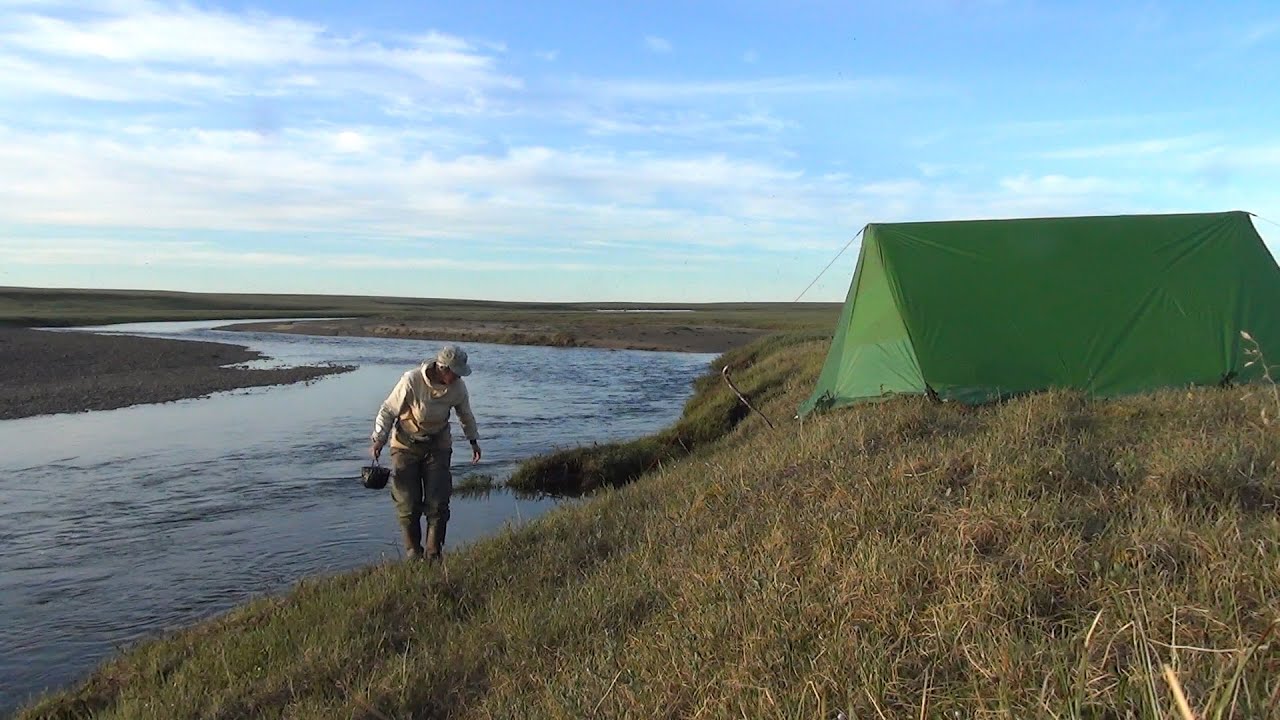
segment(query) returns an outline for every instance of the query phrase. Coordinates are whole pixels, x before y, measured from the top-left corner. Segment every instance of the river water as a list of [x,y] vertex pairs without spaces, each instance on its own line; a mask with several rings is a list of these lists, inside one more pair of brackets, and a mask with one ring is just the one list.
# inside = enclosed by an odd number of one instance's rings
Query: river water
[[[232,391],[205,398],[111,410],[0,421],[0,716],[43,691],[73,682],[123,645],[227,610],[254,597],[285,591],[302,577],[336,572],[402,556],[389,490],[367,490],[358,481],[376,409],[401,374],[435,352],[441,342],[217,331],[224,322],[122,324],[92,331],[244,344],[272,358],[259,366],[335,363],[358,366],[354,371],[303,384]],[[475,472],[503,479],[524,459],[553,449],[648,434],[676,421],[693,382],[715,355],[466,344],[474,373],[466,379],[482,436],[483,461],[475,467],[455,418],[454,481]],[[455,497],[450,506],[449,550],[555,508],[554,498],[521,498],[501,489],[476,498]]]

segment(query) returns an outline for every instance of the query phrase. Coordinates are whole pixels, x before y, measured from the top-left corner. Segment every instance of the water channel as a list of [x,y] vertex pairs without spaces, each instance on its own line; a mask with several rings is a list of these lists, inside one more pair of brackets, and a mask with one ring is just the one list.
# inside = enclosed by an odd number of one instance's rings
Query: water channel
[[[111,410],[0,421],[0,715],[38,693],[74,682],[116,649],[160,631],[187,625],[260,595],[284,591],[302,577],[337,572],[401,556],[390,492],[364,489],[358,479],[377,407],[401,374],[435,352],[442,341],[312,336],[216,331],[225,321],[133,324],[90,330],[179,339],[212,340],[249,346],[272,358],[261,366],[333,363],[358,366],[354,371],[303,384],[239,390],[196,399]],[[482,436],[484,459],[475,467],[455,419],[454,479],[476,472],[504,479],[524,458],[561,447],[642,436],[674,422],[691,391],[692,380],[708,368],[715,355],[615,350],[466,344],[474,372],[467,380]],[[481,497],[453,499],[449,548],[477,540],[509,523],[521,524],[554,508],[559,501],[495,491]]]

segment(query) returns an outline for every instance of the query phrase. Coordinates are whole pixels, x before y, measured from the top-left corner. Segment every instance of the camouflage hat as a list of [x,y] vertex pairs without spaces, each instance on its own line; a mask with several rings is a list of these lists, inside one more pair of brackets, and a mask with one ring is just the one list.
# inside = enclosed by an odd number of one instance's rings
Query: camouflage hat
[[472,372],[468,365],[468,356],[466,352],[459,347],[452,345],[447,345],[440,350],[435,359],[438,366],[450,368],[454,373],[460,376],[467,376]]

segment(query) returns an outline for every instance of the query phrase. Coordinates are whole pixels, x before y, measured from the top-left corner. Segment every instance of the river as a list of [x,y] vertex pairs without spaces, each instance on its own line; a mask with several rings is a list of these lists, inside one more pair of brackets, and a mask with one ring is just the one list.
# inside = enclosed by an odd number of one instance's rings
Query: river
[[[358,481],[377,407],[403,372],[434,353],[441,342],[217,331],[222,322],[152,323],[95,328],[90,331],[235,343],[260,351],[272,358],[259,366],[333,363],[358,366],[354,371],[303,384],[231,391],[206,398],[101,411],[0,421],[0,715],[40,693],[74,682],[119,648],[162,631],[185,626],[262,595],[283,592],[302,577],[338,572],[402,556],[389,490],[367,490]],[[474,373],[466,379],[482,436],[483,461],[475,467],[455,419],[454,481],[475,472],[503,479],[525,458],[557,448],[646,435],[676,421],[695,377],[705,372],[715,355],[466,343]],[[501,489],[474,499],[454,496],[448,550],[546,513],[563,500],[518,497]]]

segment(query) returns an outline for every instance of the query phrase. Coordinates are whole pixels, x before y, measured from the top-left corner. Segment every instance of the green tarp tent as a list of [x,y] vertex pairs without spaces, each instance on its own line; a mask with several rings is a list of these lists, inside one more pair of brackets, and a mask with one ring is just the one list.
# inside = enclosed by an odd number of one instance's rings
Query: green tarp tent
[[877,224],[865,226],[860,255],[823,370],[811,397],[801,405],[800,414],[896,394],[930,394],[942,400],[975,403],[1052,388],[1075,388],[1096,396],[1114,396],[1173,386],[1208,385],[1256,378],[1259,366],[1244,368],[1242,329],[1256,338],[1269,362],[1280,363],[1280,270],[1245,212],[1223,213],[1078,217]]

